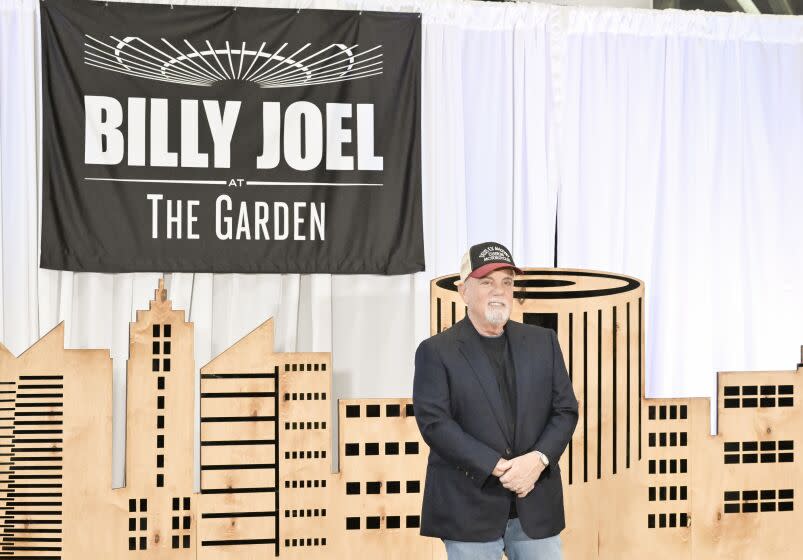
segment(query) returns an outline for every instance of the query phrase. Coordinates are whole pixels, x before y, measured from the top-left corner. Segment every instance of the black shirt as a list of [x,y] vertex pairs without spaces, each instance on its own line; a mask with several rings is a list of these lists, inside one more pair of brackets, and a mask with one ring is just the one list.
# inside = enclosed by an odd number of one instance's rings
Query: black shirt
[[[515,368],[512,360],[512,356],[509,347],[506,329],[501,335],[494,337],[480,335],[483,347],[495,372],[499,391],[502,399],[509,437],[512,441],[515,437],[516,400],[515,377]],[[510,518],[518,517],[515,502],[515,495],[511,495]]]

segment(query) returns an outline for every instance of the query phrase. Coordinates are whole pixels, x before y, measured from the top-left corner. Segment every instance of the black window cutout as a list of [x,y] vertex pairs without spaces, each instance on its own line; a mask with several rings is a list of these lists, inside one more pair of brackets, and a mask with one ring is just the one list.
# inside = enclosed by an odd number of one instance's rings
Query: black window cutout
[[168,372],[172,371],[171,370],[171,360],[170,358],[166,358],[164,359],[163,360],[163,371]]
[[677,446],[677,433],[673,432],[672,431],[669,435],[670,439],[670,446],[675,447],[673,446]]
[[152,344],[152,354],[157,355],[161,354],[160,353],[160,342],[158,341],[153,341]]
[[374,482],[366,482],[366,494],[380,494],[381,490],[381,482],[376,481]]
[[649,501],[655,501],[656,499],[656,488],[651,486],[650,488],[649,486],[648,493]]
[[146,517],[142,517],[139,521],[139,527],[141,531],[143,531],[147,530],[147,519]]
[[780,385],[778,388],[778,394],[785,395],[793,395],[793,385]]
[[740,394],[740,390],[739,386],[725,386],[724,389],[724,395],[727,396],[737,396]]
[[191,516],[184,516],[183,519],[183,529],[190,529]]
[[400,494],[400,481],[386,481],[386,494]]
[[171,325],[169,324],[165,324],[164,327],[164,337],[170,337],[171,335]]
[[164,435],[160,434],[158,435],[157,436],[157,448],[164,448]]
[[129,512],[136,512],[137,510],[137,503],[136,499],[129,499]]
[[129,537],[128,544],[129,551],[130,550],[136,550],[136,537]]
[[724,505],[724,513],[739,513],[740,511],[740,505],[737,503],[727,503],[725,504]]
[[662,420],[666,420],[667,416],[667,409],[666,405],[661,405],[659,408],[659,419]]
[[673,474],[677,473],[677,460],[673,459],[669,461],[669,469],[671,474]]
[[687,446],[688,442],[687,436],[687,432],[680,432],[680,446]]
[[724,464],[739,464],[740,460],[740,456],[735,454],[726,454],[724,457]]
[[677,500],[677,487],[672,485],[669,489],[669,499],[672,501]]
[[793,499],[794,495],[794,490],[792,489],[782,489],[778,491],[778,498],[781,499]]
[[346,530],[360,530],[360,517],[346,517]]
[[162,415],[158,415],[157,418],[157,429],[163,429],[164,427],[164,416]]
[[398,442],[385,442],[385,455],[399,455],[399,446]]
[[745,451],[757,451],[758,449],[758,442],[756,441],[746,441],[742,443],[742,450]]
[[745,513],[754,513],[758,511],[758,504],[754,502],[746,502],[742,504],[742,512]]
[[171,354],[171,342],[169,341],[165,341],[163,345],[163,354]]
[[769,490],[761,490],[760,492],[760,496],[761,500],[775,500],[776,498],[776,494],[775,490],[771,489],[767,489]]
[[756,386],[743,386],[742,389],[742,395],[757,395],[758,393],[758,387]]
[[172,548],[176,549],[179,548],[179,536],[175,535],[173,536],[172,537]]
[[140,498],[140,512],[147,512],[147,499],[142,498],[141,500]]
[[725,442],[724,445],[724,451],[727,452],[737,452],[741,449],[740,448],[739,442]]
[[653,431],[648,434],[648,443],[649,447],[655,447],[656,445],[656,435]]
[[648,517],[648,528],[654,529],[655,527],[655,515],[653,514],[649,514]]
[[793,457],[793,453],[779,453],[778,456],[778,462],[785,463],[790,462],[794,462]]
[[[680,408],[680,419],[687,419],[687,405],[681,405]],[[684,515],[686,514],[682,514],[680,515]]]
[[147,548],[147,537],[143,536],[142,535],[139,539],[139,549],[142,550],[146,550]]
[[727,501],[737,501],[740,499],[739,496],[739,492],[737,491],[725,491],[724,494],[724,500]]
[[380,406],[378,405],[366,405],[366,417],[379,417],[380,415]]
[[176,497],[172,499],[172,510],[174,511],[178,511],[180,506],[180,499]]
[[417,515],[410,515],[406,516],[406,527],[409,528],[419,528],[420,526],[420,517]]
[[760,443],[760,447],[761,451],[772,451],[776,450],[776,442],[771,440],[769,441],[761,441]]
[[743,490],[742,493],[742,500],[748,501],[746,500],[754,501],[758,499],[758,491],[756,490]]
[[724,402],[724,408],[739,408],[740,406],[740,401],[737,397],[736,399],[725,399]]
[[743,398],[742,403],[742,407],[747,408],[757,408],[758,406],[758,402],[756,398]]
[[377,443],[365,443],[365,455],[379,455],[379,444]]
[[676,527],[677,519],[676,520],[676,515],[675,513],[671,513],[670,515],[669,513],[669,527]]
[[659,527],[661,528],[665,528],[666,526],[666,514],[660,514],[659,517]]
[[129,531],[136,531],[136,518],[129,518]]
[[180,518],[176,516],[173,516],[172,519],[172,529],[177,530],[179,529],[179,526]]
[[407,481],[406,485],[406,489],[407,493],[419,493],[420,491],[420,481],[416,480],[410,480],[412,481]]
[[659,500],[662,501],[666,501],[667,498],[666,487],[660,487],[659,490]]
[[778,398],[778,406],[781,407],[792,407],[793,405],[793,398],[791,397],[781,397],[783,398]]
[[775,511],[776,510],[776,506],[775,502],[762,502],[760,505],[760,511],[763,512]]
[[793,502],[789,501],[790,502],[778,502],[778,511],[783,512],[789,511],[793,511]]
[[671,420],[677,419],[677,406],[673,405],[669,407],[670,419],[673,419]]
[[157,383],[157,387],[160,391],[165,389],[165,377],[159,375]]
[[400,405],[396,404],[387,404],[386,407],[386,417],[400,417]]
[[742,455],[742,462],[746,464],[754,464],[758,462],[758,455],[755,453],[747,453]]
[[398,516],[388,516],[386,519],[386,528],[391,529],[396,529],[400,528],[400,517]]
[[159,337],[160,335],[160,325],[158,324],[154,324],[152,327],[153,337]]
[[[681,486],[680,489],[680,500],[687,500],[688,491],[687,490],[687,486]],[[685,527],[685,522],[684,525]]]
[[366,529],[380,529],[380,516],[370,516],[366,518]]
[[405,442],[405,454],[418,454],[419,452],[419,446],[418,442]]
[[183,544],[183,548],[187,549],[190,548],[190,535],[184,535],[182,539]]
[[760,399],[760,407],[767,408],[771,407],[775,407],[775,398],[767,398],[765,397]]
[[650,405],[648,409],[648,416],[649,420],[655,420],[656,418],[656,408],[654,405]]
[[360,405],[346,405],[346,418],[360,418]]
[[763,395],[775,395],[776,393],[776,386],[772,385],[763,385],[760,389],[760,394]]
[[778,449],[781,450],[792,450],[793,448],[794,442],[791,440],[782,440],[778,442]]
[[164,487],[164,475],[162,474],[157,474],[156,481],[156,486],[159,487]]
[[682,527],[686,527],[687,525],[687,513],[680,513],[679,516],[679,526]]
[[153,358],[152,361],[152,371],[154,372],[158,372],[159,370],[159,366],[160,360],[157,358]]
[[160,410],[164,409],[164,396],[158,396],[157,399],[157,409],[161,409]]
[[346,443],[345,446],[345,456],[359,456],[359,443]]
[[356,495],[360,494],[360,482],[346,482],[346,495]]
[[648,466],[648,470],[649,474],[655,474],[656,470],[656,461],[654,460],[649,460]]
[[414,417],[414,409],[413,404],[406,404],[405,407],[405,416],[408,417]]
[[666,447],[667,443],[666,433],[662,431],[659,435],[659,445],[662,447]]

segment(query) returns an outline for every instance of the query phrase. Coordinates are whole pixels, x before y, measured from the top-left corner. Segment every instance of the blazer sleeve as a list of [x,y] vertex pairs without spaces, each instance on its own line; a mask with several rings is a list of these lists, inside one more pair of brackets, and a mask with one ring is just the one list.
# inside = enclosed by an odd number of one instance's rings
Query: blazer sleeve
[[459,424],[451,417],[450,391],[445,367],[437,352],[428,341],[423,341],[416,350],[413,398],[415,417],[423,438],[427,445],[440,456],[468,474],[475,485],[481,487],[495,467],[501,455],[485,444],[463,431]]
[[578,419],[578,405],[565,364],[561,350],[554,331],[549,330],[552,349],[552,411],[549,421],[531,450],[537,450],[546,455],[551,464],[556,464],[569,442],[575,429]]

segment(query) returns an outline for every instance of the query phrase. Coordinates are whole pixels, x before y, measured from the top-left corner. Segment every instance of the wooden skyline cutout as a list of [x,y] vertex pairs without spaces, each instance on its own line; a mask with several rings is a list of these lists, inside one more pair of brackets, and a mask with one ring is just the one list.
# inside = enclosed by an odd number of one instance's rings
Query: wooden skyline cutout
[[[130,329],[130,350],[127,370],[126,487],[112,490],[112,364],[108,350],[64,350],[64,324],[60,324],[17,358],[0,344],[0,440],[0,506],[4,510],[0,558],[155,558],[162,559],[343,558],[358,554],[379,558],[445,559],[441,541],[418,536],[427,451],[418,431],[410,398],[339,400],[333,416],[330,353],[274,353],[274,321],[268,320],[202,367],[200,411],[194,411],[193,327],[181,310],[174,310],[161,280],[148,309],[138,311]],[[566,559],[641,558],[647,550],[655,558],[796,558],[803,540],[794,529],[802,519],[794,503],[802,482],[797,455],[803,425],[799,405],[801,369],[782,372],[731,372],[719,374],[719,435],[709,436],[709,399],[644,399],[642,284],[612,294],[524,299],[518,316],[557,330],[584,418],[560,463],[564,475],[567,528],[562,534]],[[460,307],[451,306],[444,279],[433,280],[433,318],[440,307],[437,332],[460,318]],[[201,492],[193,494],[193,425],[196,413],[201,417]],[[539,271],[541,285],[530,283],[527,293],[560,289],[572,271]],[[596,277],[594,291],[623,287],[628,280]],[[339,453],[340,472],[331,474],[332,453]],[[339,430],[336,450],[330,444],[333,429]]]

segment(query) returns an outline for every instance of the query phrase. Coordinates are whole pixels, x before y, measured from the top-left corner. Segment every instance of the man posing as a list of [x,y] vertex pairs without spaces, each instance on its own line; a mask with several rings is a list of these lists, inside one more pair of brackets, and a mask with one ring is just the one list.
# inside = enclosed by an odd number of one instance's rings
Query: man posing
[[463,258],[458,289],[467,306],[468,316],[449,329],[420,343],[416,353],[413,397],[416,420],[425,442],[430,447],[422,512],[421,535],[443,538],[449,560],[500,560],[503,549],[510,560],[561,560],[562,552],[559,534],[565,526],[561,477],[558,462],[577,424],[578,406],[555,333],[549,329],[508,321],[513,302],[514,274],[520,274],[506,248],[493,242],[473,245]]

